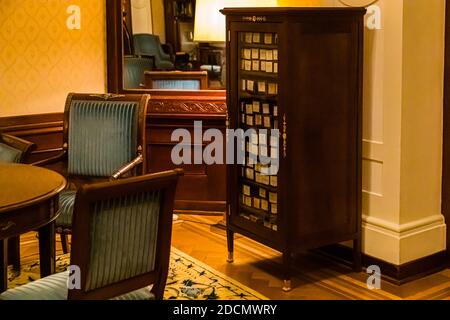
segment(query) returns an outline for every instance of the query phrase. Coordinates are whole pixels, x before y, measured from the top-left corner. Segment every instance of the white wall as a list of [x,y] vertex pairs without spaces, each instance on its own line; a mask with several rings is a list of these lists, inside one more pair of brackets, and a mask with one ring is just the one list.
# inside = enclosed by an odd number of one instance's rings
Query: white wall
[[152,15],[152,11],[151,4],[150,0],[131,0],[132,25],[133,34],[139,34],[143,33],[152,34],[153,32]]

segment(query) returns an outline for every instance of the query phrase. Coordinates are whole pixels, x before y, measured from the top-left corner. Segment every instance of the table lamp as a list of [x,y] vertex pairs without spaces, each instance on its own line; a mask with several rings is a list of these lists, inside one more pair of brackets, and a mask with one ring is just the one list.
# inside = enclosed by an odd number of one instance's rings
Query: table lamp
[[194,32],[194,41],[211,43],[218,42],[226,42],[225,17],[218,11],[226,7],[275,7],[279,4],[277,0],[197,0],[196,5]]
[[[220,65],[221,82],[223,87],[225,82],[225,56],[226,26],[225,17],[220,12],[220,10],[226,7],[277,7],[277,0],[197,0],[196,5],[194,31],[194,41],[204,45],[200,45],[200,50],[209,51],[221,51],[221,61],[216,62]],[[210,73],[214,74],[214,66],[208,63]]]

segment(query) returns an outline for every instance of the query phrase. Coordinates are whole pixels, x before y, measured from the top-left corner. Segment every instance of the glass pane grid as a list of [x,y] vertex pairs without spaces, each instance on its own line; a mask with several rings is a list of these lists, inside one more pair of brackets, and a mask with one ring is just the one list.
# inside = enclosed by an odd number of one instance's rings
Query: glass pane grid
[[239,213],[240,217],[274,231],[278,231],[278,175],[266,175],[269,170],[268,165],[262,164],[256,156],[268,157],[272,159],[278,156],[279,152],[273,149],[274,144],[279,144],[278,138],[274,141],[270,130],[279,128],[280,124],[278,102],[278,34],[271,32],[240,32],[238,48],[240,54],[239,77],[239,127],[245,130],[254,129],[249,139],[241,147],[245,154],[245,164],[239,166],[239,186],[240,190],[239,201]]

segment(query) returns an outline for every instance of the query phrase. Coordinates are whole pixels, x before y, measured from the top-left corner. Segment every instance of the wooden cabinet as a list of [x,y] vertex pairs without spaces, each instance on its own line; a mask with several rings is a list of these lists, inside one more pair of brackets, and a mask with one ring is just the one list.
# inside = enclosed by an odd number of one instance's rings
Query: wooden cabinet
[[[282,252],[285,283],[284,290],[290,290],[290,264],[293,253],[350,240],[354,242],[355,269],[361,269],[361,159],[362,138],[361,134],[362,94],[363,22],[365,9],[361,8],[252,8],[241,9],[225,9],[221,12],[227,16],[227,31],[228,91],[227,96],[230,129],[252,129],[243,145],[237,144],[234,151],[238,154],[239,149],[245,152],[244,161],[228,166],[228,202],[227,229],[229,261],[233,261],[233,233],[241,234]],[[271,166],[260,164],[271,158]],[[250,159],[258,153],[257,162]],[[279,158],[278,169],[274,165]],[[274,135],[277,128],[280,136]]]

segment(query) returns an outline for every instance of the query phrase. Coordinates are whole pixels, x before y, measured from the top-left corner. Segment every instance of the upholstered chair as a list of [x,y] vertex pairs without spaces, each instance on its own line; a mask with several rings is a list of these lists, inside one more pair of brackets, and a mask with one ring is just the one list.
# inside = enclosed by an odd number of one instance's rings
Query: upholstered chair
[[149,71],[153,70],[154,62],[153,58],[148,58],[129,56],[124,56],[124,89],[141,89],[145,87],[144,82],[145,84],[144,73],[145,71]]
[[63,146],[63,152],[55,157],[38,162],[33,165],[42,166],[51,166],[67,178],[69,187],[60,194],[60,214],[56,221],[56,232],[60,233],[64,253],[68,253],[67,240],[67,234],[71,233],[75,197],[77,189],[83,184],[103,181],[136,175],[140,175],[146,172],[145,121],[147,104],[149,99],[149,95],[114,95],[78,94],[70,93],[67,98],[64,115]]
[[171,70],[175,68],[174,63],[169,55],[164,52],[160,41],[159,36],[150,34],[135,34],[133,37],[134,41],[134,45],[135,55],[140,56],[150,56],[154,57],[155,61],[155,67],[160,70]]
[[[29,160],[29,157],[31,153],[37,146],[33,143],[20,138],[5,134],[0,133],[0,163],[23,163]],[[13,265],[14,270],[19,271],[20,269],[20,237],[16,237],[8,239],[8,258],[9,262]]]
[[135,300],[162,299],[169,269],[170,250],[174,196],[178,178],[183,171],[179,169],[170,171],[115,181],[81,186],[78,190],[75,200],[73,230],[73,242],[70,263],[72,272],[62,272],[7,291],[0,295],[1,300],[63,300],[68,299],[93,300],[106,299]]

